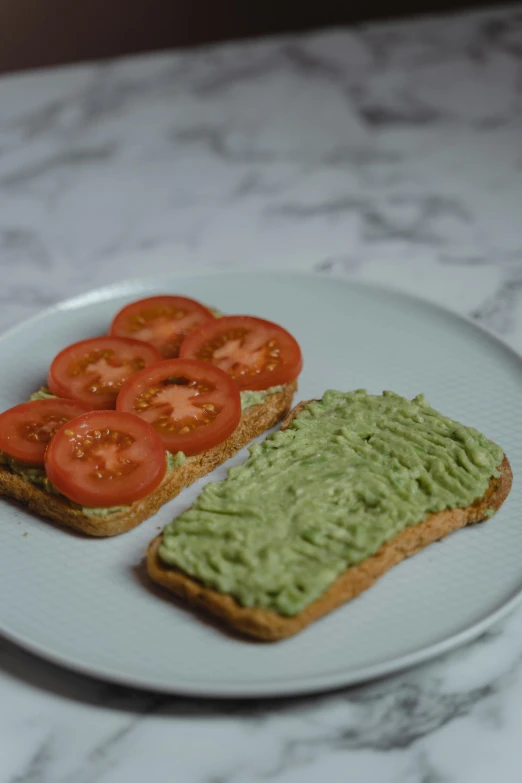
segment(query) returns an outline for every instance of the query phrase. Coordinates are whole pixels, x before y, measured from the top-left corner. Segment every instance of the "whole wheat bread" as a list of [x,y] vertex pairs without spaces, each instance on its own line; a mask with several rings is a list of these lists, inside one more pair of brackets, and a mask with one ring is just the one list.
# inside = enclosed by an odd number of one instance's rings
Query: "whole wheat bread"
[[[359,564],[348,568],[323,594],[295,616],[284,616],[274,611],[255,607],[249,608],[241,606],[233,596],[221,593],[209,588],[176,568],[164,564],[158,553],[162,538],[160,533],[149,545],[146,564],[148,573],[153,581],[174,593],[196,609],[209,613],[219,618],[235,631],[266,641],[276,641],[295,634],[317,619],[352,599],[373,585],[375,581],[393,566],[432,543],[465,526],[484,520],[488,509],[498,510],[508,495],[512,484],[512,473],[508,458],[504,457],[498,478],[492,478],[485,494],[465,509],[457,508],[430,515],[423,521],[405,529],[380,548],[376,553]],[[293,409],[280,428],[285,430],[308,402],[302,402]]]
[[244,411],[239,425],[229,438],[217,446],[203,453],[187,458],[185,462],[168,473],[158,489],[143,499],[135,502],[127,508],[102,518],[86,515],[83,510],[63,496],[51,494],[33,484],[7,467],[0,466],[0,494],[15,499],[37,514],[88,535],[101,537],[114,536],[128,531],[157,512],[161,506],[176,496],[185,488],[220,465],[256,437],[280,421],[289,411],[297,385],[295,381],[284,386],[282,390],[268,396],[263,403],[249,407]]

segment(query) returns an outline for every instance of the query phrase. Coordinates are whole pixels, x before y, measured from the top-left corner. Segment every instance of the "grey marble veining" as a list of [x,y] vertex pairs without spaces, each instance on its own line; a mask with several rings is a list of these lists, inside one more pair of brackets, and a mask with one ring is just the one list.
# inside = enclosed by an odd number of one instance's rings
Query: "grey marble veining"
[[[498,11],[337,30],[6,77],[0,79],[0,325],[2,329],[63,297],[126,277],[211,266],[243,266],[296,269],[396,286],[470,315],[522,351],[522,9],[515,6]],[[230,702],[163,697],[107,685],[63,671],[3,642],[0,657],[5,669],[0,688],[0,783],[131,783],[153,777],[184,783],[300,783],[362,779],[377,783],[522,783],[522,614],[520,610],[469,646],[428,665],[375,683],[313,698]]]

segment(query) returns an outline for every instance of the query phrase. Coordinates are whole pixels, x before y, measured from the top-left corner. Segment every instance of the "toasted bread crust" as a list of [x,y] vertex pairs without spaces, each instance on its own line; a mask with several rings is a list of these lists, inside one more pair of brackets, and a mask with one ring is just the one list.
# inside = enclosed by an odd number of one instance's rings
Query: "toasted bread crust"
[[190,457],[180,466],[169,472],[158,489],[143,499],[132,504],[127,510],[115,513],[106,518],[91,518],[64,497],[50,494],[32,484],[21,476],[13,472],[7,467],[0,467],[0,495],[8,496],[18,501],[37,514],[91,536],[104,537],[118,535],[131,529],[158,511],[160,507],[180,493],[185,488],[224,462],[253,439],[280,421],[289,411],[298,384],[294,381],[270,396],[261,404],[245,409],[239,425],[232,435],[221,444],[201,454]]
[[[485,494],[471,505],[463,509],[458,508],[429,515],[423,522],[406,528],[379,549],[377,553],[359,564],[349,568],[317,599],[295,616],[288,617],[267,609],[242,607],[233,596],[215,591],[180,571],[163,563],[158,553],[162,535],[157,536],[149,545],[146,564],[148,573],[152,580],[188,602],[192,606],[218,617],[236,631],[264,641],[276,641],[292,635],[302,630],[311,623],[355,597],[368,588],[390,568],[434,542],[463,527],[484,520],[488,509],[498,510],[508,495],[512,484],[512,473],[508,458],[504,457],[498,478],[492,478]],[[286,428],[307,403],[303,402],[296,406],[283,423],[282,429]]]

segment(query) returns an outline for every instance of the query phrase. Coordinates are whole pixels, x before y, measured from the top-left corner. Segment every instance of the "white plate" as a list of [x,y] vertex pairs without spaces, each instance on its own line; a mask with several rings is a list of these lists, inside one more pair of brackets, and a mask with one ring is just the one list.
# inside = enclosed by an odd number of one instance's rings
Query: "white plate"
[[[113,314],[126,302],[154,292],[184,293],[229,312],[251,313],[279,322],[292,331],[302,345],[305,363],[297,400],[320,396],[325,388],[352,389],[364,387],[376,394],[387,388],[410,397],[424,391],[430,403],[449,415],[479,428],[506,449],[516,477],[511,495],[499,515],[486,524],[461,531],[393,569],[369,591],[290,640],[270,645],[241,641],[191,613],[149,584],[142,569],[145,548],[158,529],[189,505],[207,478],[194,485],[131,533],[112,539],[86,539],[33,516],[11,503],[0,499],[0,626],[10,639],[45,657],[79,671],[122,683],[168,692],[213,696],[263,696],[304,693],[359,682],[424,660],[475,637],[520,601],[522,585],[522,527],[519,516],[519,476],[522,470],[522,365],[518,356],[492,336],[450,312],[401,294],[317,277],[255,273],[220,273],[200,276],[164,278],[116,285],[63,303],[12,330],[0,340],[0,410],[24,400],[43,381],[51,358],[68,342],[104,332]],[[226,467],[213,472],[211,479],[224,478]]]

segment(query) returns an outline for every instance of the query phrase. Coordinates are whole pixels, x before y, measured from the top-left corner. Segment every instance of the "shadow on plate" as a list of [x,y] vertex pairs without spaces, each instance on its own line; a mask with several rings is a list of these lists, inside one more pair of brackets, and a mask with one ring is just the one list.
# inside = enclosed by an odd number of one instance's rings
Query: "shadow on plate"
[[130,570],[133,576],[147,592],[155,597],[169,604],[178,611],[182,612],[187,615],[196,616],[199,622],[210,628],[215,632],[220,634],[235,642],[248,645],[259,646],[263,646],[270,644],[261,640],[256,640],[239,633],[235,633],[226,627],[226,625],[217,619],[201,610],[197,610],[191,607],[184,601],[172,593],[153,582],[149,577],[146,570],[146,562],[144,558],[138,565],[132,566]]

